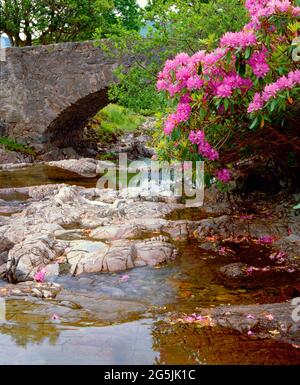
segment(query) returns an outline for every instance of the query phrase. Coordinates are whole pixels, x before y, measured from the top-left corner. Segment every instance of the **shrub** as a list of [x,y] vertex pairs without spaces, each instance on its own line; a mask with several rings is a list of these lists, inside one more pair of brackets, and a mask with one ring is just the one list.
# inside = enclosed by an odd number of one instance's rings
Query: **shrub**
[[[300,70],[298,64],[293,59],[293,43],[299,27],[300,8],[291,0],[246,0],[246,7],[250,15],[249,23],[239,32],[226,32],[219,41],[219,46],[211,52],[199,51],[191,56],[185,53],[178,54],[175,59],[166,61],[164,69],[158,75],[157,89],[165,91],[176,104],[176,108],[167,118],[164,123],[164,137],[160,145],[159,155],[163,158],[171,158],[206,161],[207,180],[214,176],[222,183],[227,183],[232,176],[224,161],[227,149],[241,157],[243,151],[247,153],[246,145],[241,146],[242,140],[249,133],[271,128],[274,136],[273,122],[278,121],[282,126],[290,105],[297,106],[299,99]],[[253,136],[248,144],[256,144]],[[272,137],[266,139],[271,142]]]

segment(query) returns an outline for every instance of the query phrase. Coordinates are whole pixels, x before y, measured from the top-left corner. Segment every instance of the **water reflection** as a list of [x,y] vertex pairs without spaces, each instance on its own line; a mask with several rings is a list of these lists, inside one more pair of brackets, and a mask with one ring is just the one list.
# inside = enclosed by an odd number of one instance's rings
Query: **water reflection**
[[[49,322],[49,317],[41,312],[39,312],[39,305],[32,302],[20,300],[7,300],[5,305],[6,309],[6,313],[5,315],[6,321],[0,323],[0,331],[1,335],[9,335],[16,346],[25,347],[29,344],[38,344],[46,340],[48,344],[55,345],[59,336],[59,332],[55,324]],[[2,336],[0,338],[1,341]]]
[[60,169],[55,167],[51,167],[43,164],[34,164],[29,167],[15,170],[0,171],[0,188],[16,188],[50,184],[57,184],[64,183],[86,187],[96,187],[96,184],[99,178],[84,178],[66,170]]
[[[58,325],[52,325],[51,328],[46,327],[45,329],[31,328],[31,336],[27,333],[26,348],[21,338],[14,339],[10,333],[5,334],[1,327],[0,342],[0,362],[2,364],[96,364],[102,365],[121,364],[123,365],[152,364],[157,359],[158,353],[152,349],[151,324],[151,320],[142,320],[123,324],[96,328],[92,327],[80,328],[76,327],[62,328]],[[20,332],[20,329],[15,329],[16,334]]]
[[197,329],[190,325],[170,325],[158,322],[152,331],[153,337],[153,350],[160,352],[155,361],[156,364],[224,364],[255,364],[260,365],[273,364],[299,364],[300,360],[300,350],[288,344],[270,339],[250,339],[246,336],[230,330],[214,328],[212,329]]

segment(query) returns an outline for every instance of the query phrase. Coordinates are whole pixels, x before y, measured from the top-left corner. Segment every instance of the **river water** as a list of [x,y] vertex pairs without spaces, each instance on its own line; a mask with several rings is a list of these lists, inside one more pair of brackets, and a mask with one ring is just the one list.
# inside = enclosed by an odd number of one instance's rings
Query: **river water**
[[[200,249],[197,243],[190,243],[178,244],[179,256],[175,262],[155,268],[149,267],[137,268],[124,273],[105,273],[79,276],[79,277],[62,276],[56,279],[64,288],[55,300],[42,300],[31,298],[0,300],[0,364],[287,364],[300,363],[300,351],[290,345],[269,339],[255,339],[230,330],[201,328],[190,325],[170,322],[174,317],[197,312],[197,308],[207,308],[225,304],[233,304],[272,303],[285,300],[285,283],[264,286],[234,287],[218,280],[219,267],[231,261],[225,257],[221,260],[211,252]],[[91,187],[95,185],[95,180],[80,179],[62,171],[56,172],[40,166],[34,166],[30,168],[14,171],[0,172],[0,188],[6,188],[51,183],[68,183]],[[245,260],[255,251],[250,249],[242,256]],[[17,204],[16,197],[5,197]],[[0,289],[6,284],[0,282]]]

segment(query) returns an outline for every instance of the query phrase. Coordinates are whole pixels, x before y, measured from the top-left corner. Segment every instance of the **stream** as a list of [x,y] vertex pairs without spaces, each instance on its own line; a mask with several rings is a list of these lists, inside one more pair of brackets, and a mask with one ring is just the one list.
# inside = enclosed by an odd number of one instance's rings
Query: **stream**
[[[84,274],[74,277],[63,275],[56,278],[55,282],[61,284],[63,289],[55,299],[44,300],[32,297],[0,299],[0,334],[0,364],[7,364],[162,364],[296,364],[300,362],[300,350],[289,344],[270,339],[256,339],[229,329],[219,328],[207,329],[171,322],[175,315],[192,314],[199,308],[210,308],[222,305],[243,305],[261,303],[274,303],[290,299],[288,282],[268,282],[263,287],[260,283],[235,287],[219,280],[218,271],[221,266],[232,261],[232,257],[224,256],[221,260],[213,252],[201,249],[196,241],[176,244],[179,252],[177,259],[173,262],[155,267],[146,266],[119,273]],[[62,183],[87,187],[95,187],[96,179],[77,178],[71,173],[41,165],[35,165],[28,168],[0,172],[0,188],[25,187],[37,185]],[[26,203],[26,198],[16,195],[2,195],[0,190],[0,197],[15,208],[10,211],[0,211],[0,219],[21,209]],[[241,261],[247,261],[254,253],[261,252],[263,257],[264,249],[241,250]],[[7,284],[0,281],[0,291]],[[195,220],[190,213],[186,219]]]

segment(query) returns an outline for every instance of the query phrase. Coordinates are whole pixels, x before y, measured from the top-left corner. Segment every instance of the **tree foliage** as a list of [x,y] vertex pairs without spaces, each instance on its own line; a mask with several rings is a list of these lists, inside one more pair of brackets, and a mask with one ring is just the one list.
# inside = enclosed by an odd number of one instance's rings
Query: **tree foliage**
[[119,69],[117,73],[119,84],[112,87],[111,92],[111,97],[118,102],[138,111],[144,110],[161,111],[168,103],[166,98],[154,98],[156,75],[162,67],[164,61],[182,51],[187,52],[191,54],[202,48],[211,48],[215,47],[219,37],[229,29],[234,31],[240,29],[246,20],[246,13],[241,0],[223,0],[205,1],[195,0],[191,1],[181,0],[151,0],[142,15],[143,27],[141,32],[129,32],[124,29],[111,30],[106,36],[113,40],[116,48],[122,53],[126,52],[135,59],[135,63],[126,74]]
[[37,44],[46,44],[70,41],[78,41],[91,39],[96,30],[101,31],[102,36],[110,30],[111,26],[120,22],[123,28],[134,29],[138,29],[139,8],[135,0],[0,0],[1,13],[0,24],[0,31],[6,33],[10,39],[13,45],[17,46]]

